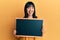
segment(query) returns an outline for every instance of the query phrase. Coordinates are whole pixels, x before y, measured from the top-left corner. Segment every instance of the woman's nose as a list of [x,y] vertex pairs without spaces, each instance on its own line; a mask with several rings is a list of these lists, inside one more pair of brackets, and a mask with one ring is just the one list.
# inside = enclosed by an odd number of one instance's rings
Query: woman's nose
[[30,8],[30,12],[32,9],[33,8]]

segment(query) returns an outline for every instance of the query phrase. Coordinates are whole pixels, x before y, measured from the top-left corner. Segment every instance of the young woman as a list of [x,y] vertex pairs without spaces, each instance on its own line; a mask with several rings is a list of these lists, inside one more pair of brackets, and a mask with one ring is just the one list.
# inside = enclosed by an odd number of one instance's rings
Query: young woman
[[[24,9],[25,14],[24,18],[31,19],[37,18],[36,13],[35,15],[36,11],[35,10],[35,6],[33,2],[27,2]],[[34,37],[20,37],[20,39],[21,40],[34,40],[36,38]],[[16,34],[16,31],[14,31],[14,34]],[[16,35],[16,37],[19,37],[19,36]]]

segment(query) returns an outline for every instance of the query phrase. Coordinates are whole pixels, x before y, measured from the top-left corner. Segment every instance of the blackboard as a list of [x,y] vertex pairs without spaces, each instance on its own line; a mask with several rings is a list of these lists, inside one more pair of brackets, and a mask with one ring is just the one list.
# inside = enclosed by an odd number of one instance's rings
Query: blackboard
[[42,33],[43,25],[43,20],[40,20],[36,19],[38,20],[34,19],[35,20],[29,19],[16,19],[16,35],[20,35],[33,36],[42,36],[43,31]]

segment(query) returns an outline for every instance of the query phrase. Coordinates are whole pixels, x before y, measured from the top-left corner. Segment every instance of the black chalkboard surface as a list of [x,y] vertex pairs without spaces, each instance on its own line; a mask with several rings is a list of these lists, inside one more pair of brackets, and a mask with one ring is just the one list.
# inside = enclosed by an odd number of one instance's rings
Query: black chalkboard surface
[[43,20],[40,20],[36,19],[38,20],[34,19],[33,20],[31,19],[16,19],[16,35],[20,35],[33,36],[42,36],[42,32],[43,24]]

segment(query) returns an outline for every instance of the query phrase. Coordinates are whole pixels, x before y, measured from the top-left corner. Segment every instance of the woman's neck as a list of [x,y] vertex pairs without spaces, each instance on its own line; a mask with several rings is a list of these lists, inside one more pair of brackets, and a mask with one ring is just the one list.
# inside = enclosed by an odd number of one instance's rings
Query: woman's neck
[[30,16],[28,16],[29,19],[30,17],[30,19],[34,17]]

